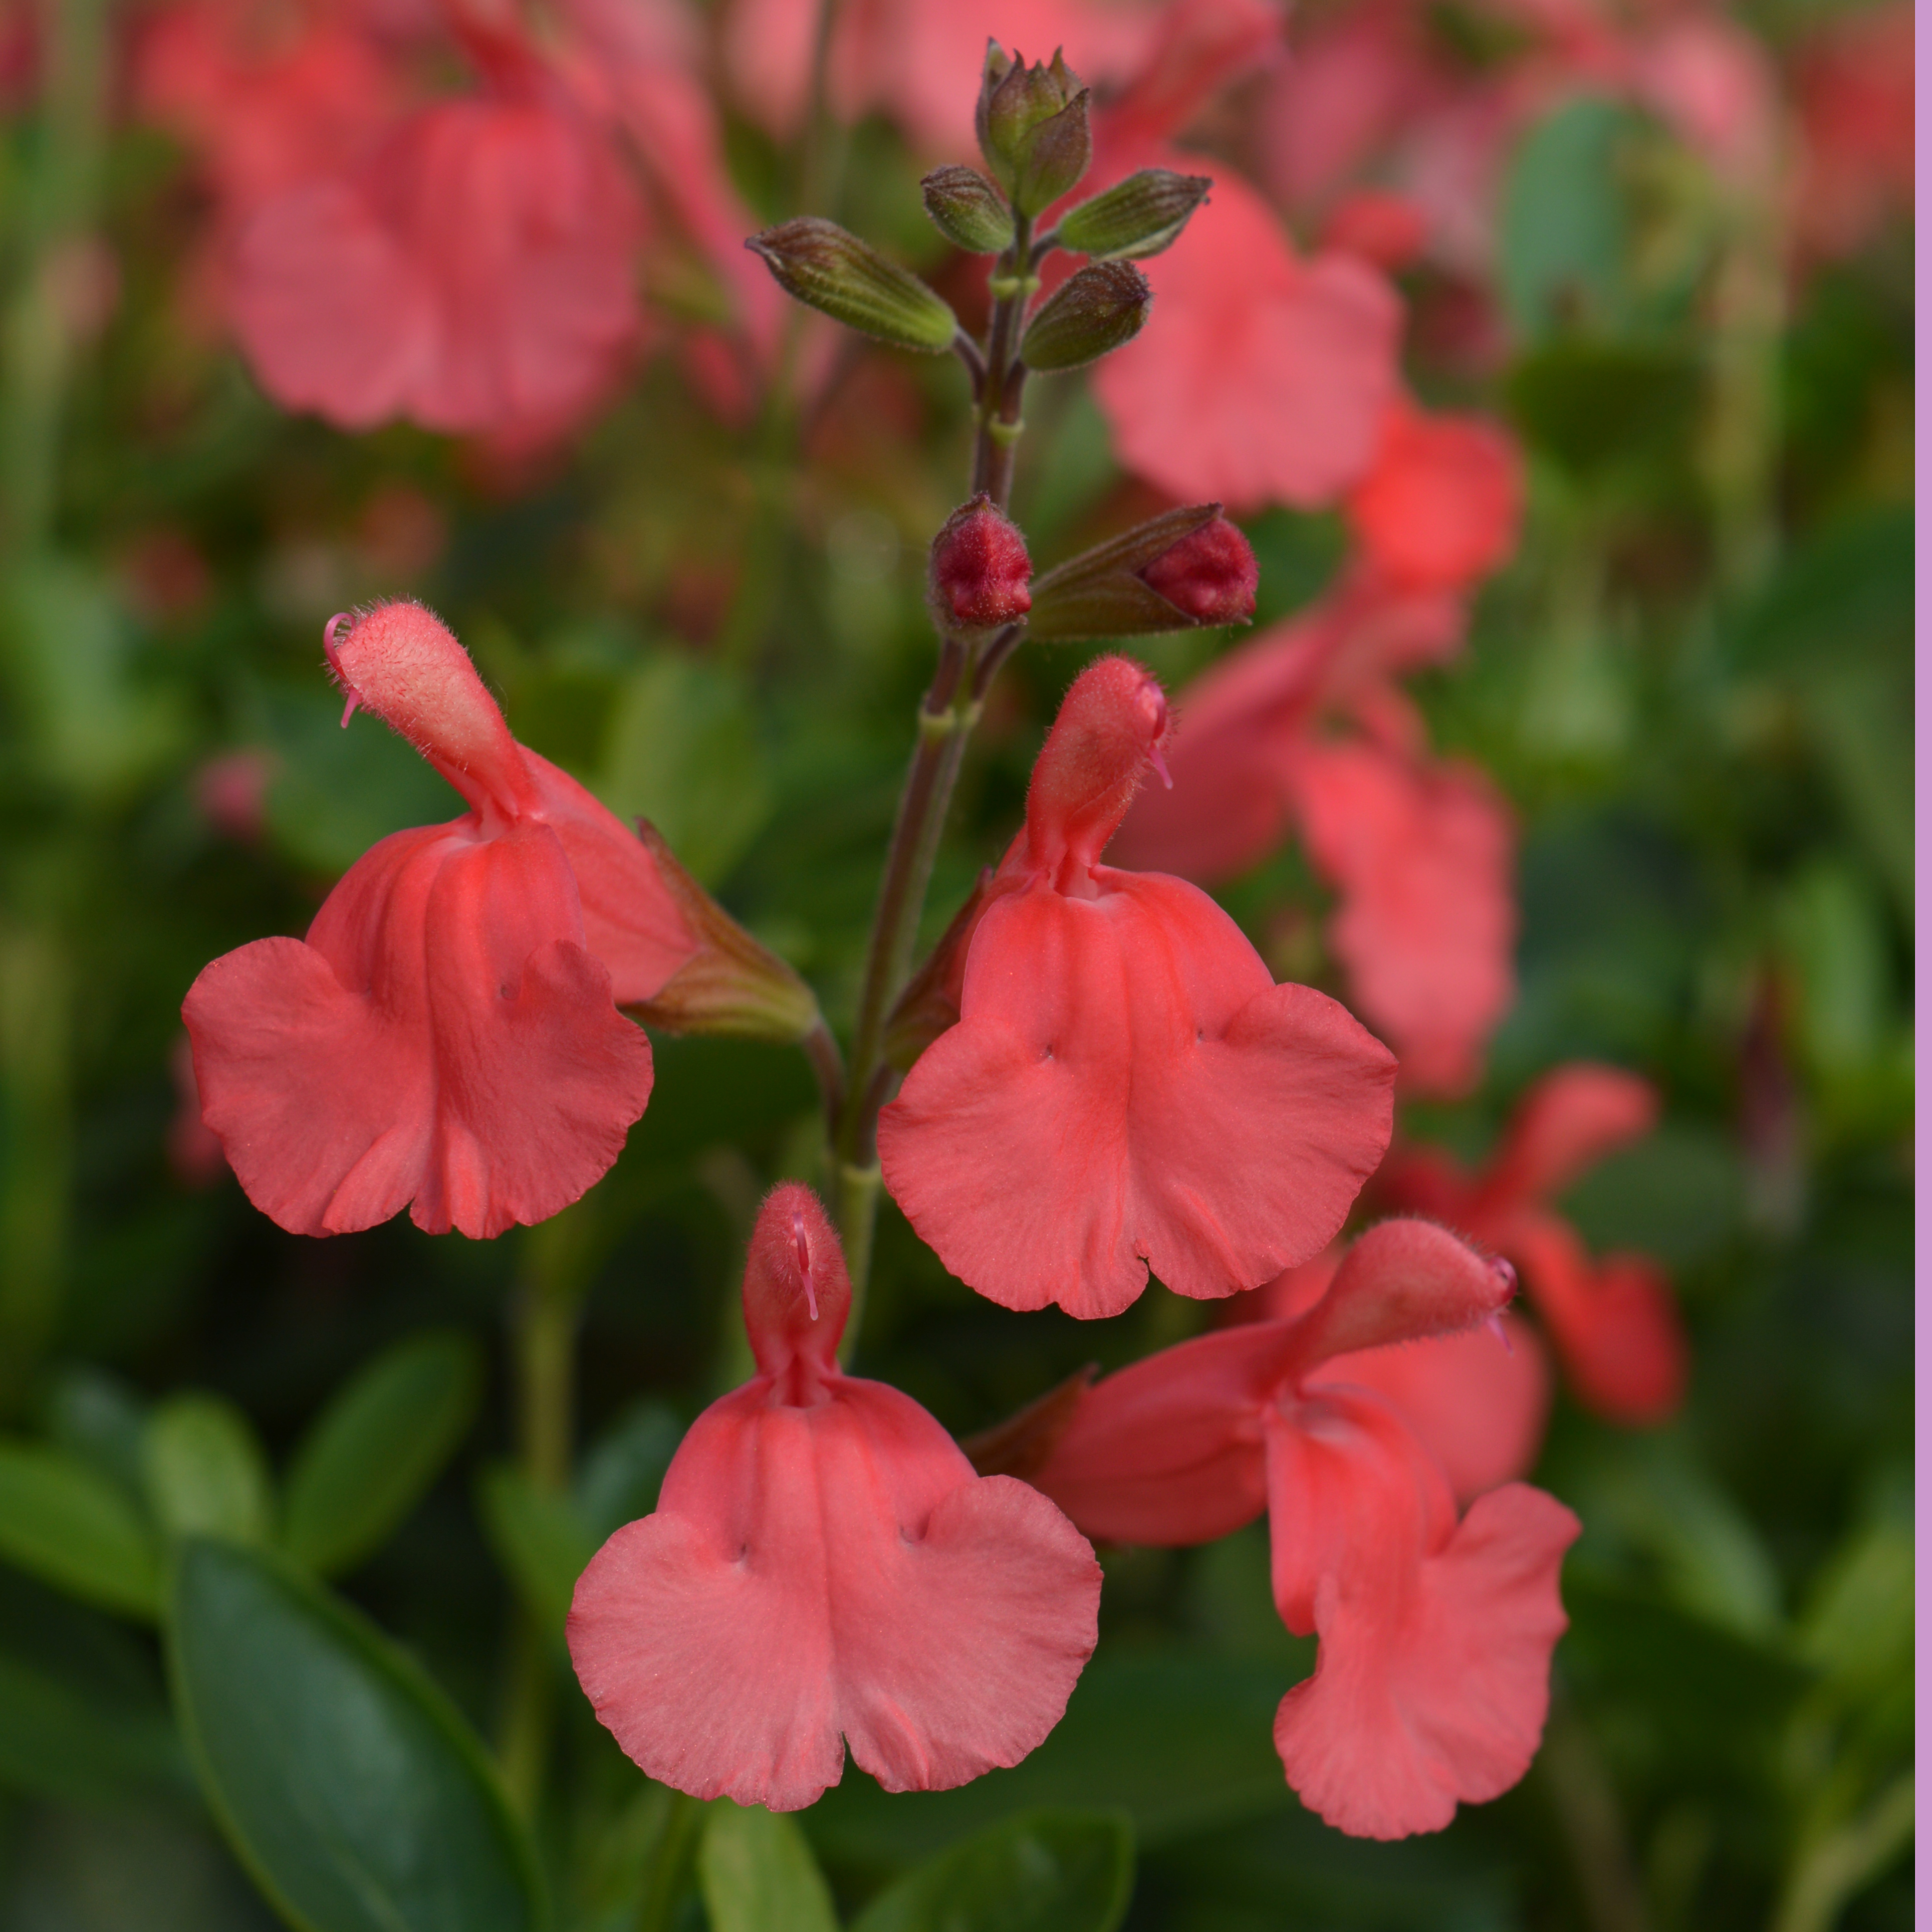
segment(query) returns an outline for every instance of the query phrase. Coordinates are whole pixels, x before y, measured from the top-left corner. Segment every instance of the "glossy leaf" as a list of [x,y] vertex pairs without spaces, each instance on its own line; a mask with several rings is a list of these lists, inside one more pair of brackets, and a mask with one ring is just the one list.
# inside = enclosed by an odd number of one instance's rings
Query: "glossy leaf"
[[476,1738],[442,1693],[359,1614],[275,1556],[219,1541],[192,1538],[183,1546],[170,1595],[166,1636],[175,1702],[206,1796],[237,1854],[287,1922],[305,1932],[536,1932],[547,1920],[531,1849]]
[[110,1610],[147,1618],[157,1612],[159,1584],[154,1539],[125,1492],[76,1456],[51,1446],[17,1442],[0,1444],[0,1557],[65,1592]]
[[245,1416],[230,1402],[205,1394],[191,1393],[172,1398],[153,1411],[143,1431],[140,1457],[144,1486],[157,1519],[170,1536],[209,1535],[244,1542],[262,1542],[269,1533],[274,1509],[271,1480],[259,1439]]
[[700,1887],[713,1932],[838,1932],[830,1895],[805,1834],[793,1816],[720,1800],[710,1810],[697,1857]]
[[326,1576],[346,1570],[380,1548],[410,1514],[440,1474],[471,1425],[481,1386],[480,1354],[472,1339],[457,1330],[417,1334],[394,1346],[357,1373],[334,1396],[297,1448],[287,1478],[283,1543],[296,1559]]
[[1123,1816],[1106,1813],[1042,1810],[1016,1815],[927,1861],[877,1898],[856,1922],[852,1932],[1113,1932],[1124,1916],[1133,1889],[1133,1844],[1131,1826]]

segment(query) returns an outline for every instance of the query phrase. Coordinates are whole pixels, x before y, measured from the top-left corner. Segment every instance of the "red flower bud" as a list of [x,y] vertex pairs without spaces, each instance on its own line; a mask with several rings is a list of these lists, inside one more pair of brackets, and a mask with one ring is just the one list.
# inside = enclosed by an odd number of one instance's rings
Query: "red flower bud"
[[1253,615],[1258,577],[1258,565],[1250,543],[1238,527],[1218,516],[1180,541],[1144,567],[1138,574],[1147,585],[1199,625],[1220,625],[1250,620]]
[[953,513],[935,537],[931,552],[928,589],[936,620],[943,630],[986,629],[1018,622],[1030,610],[1030,562],[1022,535],[982,492]]

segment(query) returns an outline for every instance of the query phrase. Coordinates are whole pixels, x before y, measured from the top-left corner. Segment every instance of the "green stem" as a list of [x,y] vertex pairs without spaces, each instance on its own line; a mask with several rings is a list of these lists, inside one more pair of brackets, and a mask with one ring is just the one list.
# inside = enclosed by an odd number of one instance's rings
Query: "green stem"
[[[942,636],[938,668],[917,715],[917,737],[896,814],[871,930],[850,1058],[839,1106],[828,1108],[830,1175],[854,1294],[842,1352],[849,1359],[860,1333],[880,1190],[876,1124],[892,1084],[884,1046],[887,1021],[906,984],[936,855],[968,743],[980,715],[988,684],[1018,638],[1010,628],[979,646],[957,637]],[[994,297],[977,388],[973,490],[988,494],[1004,512],[1010,500],[1025,373],[1016,351],[1028,300],[1036,284],[1029,218],[1016,215],[1016,241],[996,264],[992,283]]]
[[[574,1428],[574,1364],[578,1330],[586,1277],[586,1208],[581,1204],[523,1236],[524,1272],[512,1296],[512,1313],[516,1432],[520,1463],[532,1487],[546,1495],[562,1496],[570,1482]],[[533,1818],[541,1804],[556,1707],[556,1684],[551,1640],[526,1608],[516,1610],[498,1755],[506,1786],[518,1810]]]

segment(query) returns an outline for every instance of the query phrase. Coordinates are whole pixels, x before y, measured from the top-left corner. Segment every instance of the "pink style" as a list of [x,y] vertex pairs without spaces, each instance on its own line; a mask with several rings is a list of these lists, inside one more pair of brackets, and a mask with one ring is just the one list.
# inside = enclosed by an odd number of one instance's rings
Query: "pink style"
[[1139,1296],[1150,1270],[1177,1293],[1212,1298],[1252,1287],[1326,1245],[1385,1149],[1392,1118],[1393,1058],[1335,1001],[1303,986],[1278,985],[1234,922],[1200,890],[1177,878],[1116,871],[1100,858],[1147,772],[1163,771],[1168,709],[1159,683],[1128,659],[1107,656],[1089,666],[1070,689],[1033,772],[1025,826],[956,933],[958,1022],[928,1046],[878,1122],[884,1184],[948,1268],[981,1294],[1015,1310],[1058,1304],[1082,1318],[1116,1314]]
[[183,1004],[205,1114],[251,1202],[289,1232],[322,1235],[370,1227],[410,1204],[419,1228],[484,1237],[544,1220],[574,1200],[608,1170],[650,1096],[653,1071],[648,1039],[616,1006],[649,1000],[700,950],[644,844],[574,780],[517,742],[459,642],[422,605],[398,602],[329,623],[326,647],[352,712],[366,707],[408,739],[472,808],[448,824],[394,832],[370,849],[332,890],[304,939],[262,938],[213,962],[197,976]]
[[1498,1315],[1513,1292],[1513,1275],[1427,1222],[1397,1220],[1374,1227],[1352,1247],[1322,1299],[1299,1318],[1250,1324],[1178,1345],[1105,1379],[1084,1394],[1070,1424],[1033,1480],[1092,1537],[1124,1543],[1190,1545],[1228,1534],[1265,1510],[1270,1519],[1274,1597],[1289,1630],[1320,1638],[1316,1673],[1282,1699],[1274,1732],[1289,1784],[1326,1822],[1352,1834],[1387,1839],[1444,1828],[1459,1804],[1494,1798],[1521,1778],[1538,1745],[1547,1708],[1550,1654],[1566,1624],[1556,1588],[1561,1558],[1581,1528],[1571,1512],[1540,1490],[1511,1483],[1480,1497],[1460,1519],[1444,1470],[1400,1410],[1372,1390],[1326,1377],[1338,1358],[1469,1328]]
[[1010,1476],[980,1477],[938,1421],[898,1390],[841,1373],[834,1354],[850,1309],[850,1287],[837,1238],[814,1194],[800,1184],[784,1184],[763,1205],[746,1264],[742,1304],[758,1374],[699,1416],[670,1466],[656,1512],[616,1532],[582,1574],[567,1623],[572,1659],[598,1716],[647,1774],[693,1796],[790,1811],[809,1805],[841,1778],[846,1750],[889,1791],[948,1789],[1025,1757],[1055,1725],[1096,1640],[1100,1570],[1085,1539],[1047,1498]]

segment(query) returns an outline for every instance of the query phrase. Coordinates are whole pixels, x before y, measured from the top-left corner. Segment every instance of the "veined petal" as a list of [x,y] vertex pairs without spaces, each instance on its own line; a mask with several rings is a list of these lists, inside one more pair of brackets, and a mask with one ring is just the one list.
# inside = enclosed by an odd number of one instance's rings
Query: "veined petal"
[[252,1201],[290,1232],[324,1234],[374,1226],[413,1198],[418,1226],[484,1237],[555,1214],[602,1177],[648,1099],[652,1076],[648,1040],[611,1005],[608,974],[584,950],[571,868],[552,832],[525,824],[485,838],[460,820],[452,826],[396,834],[374,847],[337,886],[303,942],[272,938],[244,947],[206,968],[184,1003],[205,1113]]
[[841,1776],[844,1747],[889,1790],[948,1788],[1025,1756],[1055,1724],[1095,1640],[1100,1570],[1085,1541],[1048,1499],[1010,1478],[978,1478],[938,1424],[908,1398],[882,1385],[838,1378],[808,1407],[774,1401],[771,1378],[760,1377],[706,1412],[674,1460],[657,1513],[616,1533],[580,1578],[568,1626],[573,1661],[601,1719],[647,1773],[692,1794],[790,1810],[810,1804]]
[[1180,880],[1095,868],[1096,898],[1073,898],[1040,885],[995,902],[975,933],[962,992],[962,1020],[924,1054],[879,1124],[886,1183],[920,1232],[956,1274],[990,1298],[1022,1310],[1056,1302],[1083,1318],[1118,1313],[1142,1292],[1149,1265],[1175,1292],[1209,1298],[1252,1286],[1316,1251],[1334,1234],[1388,1142],[1394,1061],[1336,1003],[1305,987],[1276,985],[1238,928],[1202,892]]

